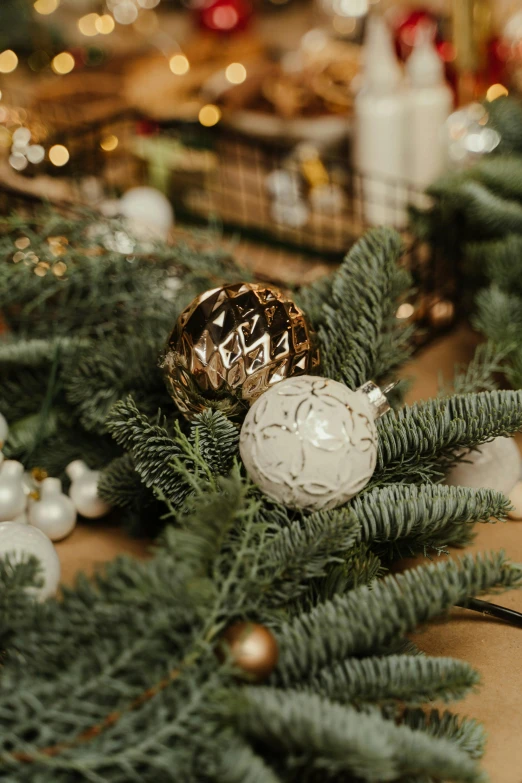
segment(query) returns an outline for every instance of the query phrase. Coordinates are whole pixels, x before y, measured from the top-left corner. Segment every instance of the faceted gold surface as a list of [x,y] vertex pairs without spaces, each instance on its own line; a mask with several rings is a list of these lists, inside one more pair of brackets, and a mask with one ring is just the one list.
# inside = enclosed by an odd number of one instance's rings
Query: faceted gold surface
[[189,417],[209,405],[220,408],[219,402],[232,398],[233,403],[227,411],[232,413],[237,404],[247,407],[263,392],[285,378],[313,373],[319,368],[319,354],[314,344],[313,335],[300,308],[280,291],[264,284],[237,283],[208,291],[195,299],[182,313],[170,338],[163,367],[169,391],[180,409]]

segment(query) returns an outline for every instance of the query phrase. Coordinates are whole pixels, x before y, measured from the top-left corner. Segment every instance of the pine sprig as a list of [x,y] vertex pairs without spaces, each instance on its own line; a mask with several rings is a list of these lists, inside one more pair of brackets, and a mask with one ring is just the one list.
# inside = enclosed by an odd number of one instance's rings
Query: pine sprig
[[247,688],[246,693],[246,704],[237,727],[242,733],[289,756],[295,771],[305,776],[315,772],[327,779],[348,774],[360,780],[371,782],[400,780],[408,775],[424,775],[436,781],[450,780],[477,783],[486,779],[468,754],[450,741],[396,724],[383,718],[378,712],[361,713],[352,707],[332,703],[317,695],[304,692],[263,688]]
[[417,624],[425,622],[452,607],[482,593],[517,587],[522,581],[522,569],[507,563],[503,553],[473,557],[467,556],[456,562],[450,561],[411,570],[396,576],[389,576],[370,587],[362,586],[344,596],[339,596],[284,625],[279,632],[281,655],[277,676],[287,685],[312,675],[329,663],[340,661],[351,655],[359,655],[384,647],[413,629]]
[[400,550],[412,554],[430,547],[443,547],[446,543],[454,543],[459,534],[469,535],[471,525],[477,522],[489,522],[492,518],[504,521],[511,504],[501,493],[486,489],[474,489],[463,487],[450,487],[438,485],[423,485],[395,484],[366,492],[352,500],[351,505],[361,527],[361,537],[363,541],[381,544],[402,543]]
[[408,357],[411,348],[409,341],[411,333],[394,318],[398,302],[411,285],[409,275],[398,267],[397,262],[402,251],[402,241],[397,233],[389,229],[375,229],[360,240],[351,250],[332,281],[331,290],[323,285],[321,289],[321,295],[327,294],[328,298],[323,304],[319,327],[323,368],[326,375],[347,384],[351,388],[356,388],[370,378],[378,378],[391,371]]
[[492,391],[475,394],[455,396],[406,406],[398,412],[392,411],[378,421],[379,444],[378,463],[371,485],[393,481],[418,483],[440,480],[448,469],[459,460],[459,451],[472,448],[496,437],[512,435],[522,427],[522,391]]
[[398,701],[410,704],[418,704],[439,699],[445,701],[462,698],[479,683],[479,676],[467,663],[449,658],[432,658],[421,655],[390,655],[381,657],[349,658],[331,667],[325,667],[306,683],[303,687],[332,700],[342,703],[362,703],[367,702],[379,704]]

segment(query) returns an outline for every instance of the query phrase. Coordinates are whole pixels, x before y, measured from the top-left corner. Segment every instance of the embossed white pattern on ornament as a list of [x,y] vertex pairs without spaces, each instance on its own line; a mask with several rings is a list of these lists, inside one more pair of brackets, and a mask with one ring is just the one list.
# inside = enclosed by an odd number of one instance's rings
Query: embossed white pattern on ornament
[[316,510],[334,507],[344,503],[364,488],[375,470],[377,452],[376,411],[363,390],[352,391],[342,384],[329,379],[304,376],[284,381],[262,395],[251,408],[242,427],[240,442],[241,455],[249,476],[270,497],[291,506]]

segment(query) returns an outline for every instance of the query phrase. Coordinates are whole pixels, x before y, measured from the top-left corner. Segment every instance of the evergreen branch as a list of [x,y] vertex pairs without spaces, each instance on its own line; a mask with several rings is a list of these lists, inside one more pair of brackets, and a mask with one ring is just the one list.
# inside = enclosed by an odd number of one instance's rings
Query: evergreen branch
[[223,742],[223,749],[219,757],[217,769],[211,777],[218,783],[281,783],[281,779],[253,749],[250,744],[238,734],[234,734],[233,738],[224,737]]
[[504,554],[465,556],[457,562],[450,561],[413,569],[396,576],[389,576],[369,587],[363,586],[344,596],[339,596],[284,625],[279,629],[280,655],[278,678],[286,684],[314,674],[330,662],[341,661],[351,655],[358,655],[380,649],[412,630],[418,625],[442,614],[456,604],[465,604],[468,599],[487,592],[518,587],[522,581],[522,569],[506,562]]
[[477,294],[476,301],[477,312],[472,320],[474,326],[500,347],[517,345],[522,328],[522,299],[517,295],[500,290],[495,284],[488,288],[484,289]]
[[[94,353],[92,350],[79,353],[69,362],[65,374],[65,389],[68,402],[76,411],[85,430],[101,433],[106,432],[106,419],[113,405],[130,395],[137,401],[141,408],[152,414],[162,405],[168,403],[168,399],[157,361],[160,348],[165,338],[161,331],[159,337],[152,335],[121,335],[105,340]],[[131,355],[132,362],[128,363]]]
[[377,467],[371,485],[379,484],[395,480],[418,483],[424,481],[440,480],[451,466],[458,461],[461,450],[472,448],[496,437],[514,435],[522,426],[522,391],[494,391],[468,395],[456,395],[450,398],[431,400],[405,407],[398,412],[392,411],[378,421],[379,447]]
[[476,783],[486,780],[469,755],[452,742],[384,719],[377,711],[362,713],[351,707],[332,703],[315,694],[285,690],[247,687],[245,691],[246,703],[237,718],[238,730],[256,741],[288,755],[293,767],[309,773],[313,770],[323,775],[323,780],[346,774],[370,783],[399,780],[410,774],[425,774],[438,781],[464,781],[468,783]]
[[507,293],[513,293],[522,294],[522,283],[519,266],[514,260],[522,257],[522,234],[508,234],[500,239],[478,242],[467,242],[465,250],[466,271],[471,275],[479,269],[484,277]]
[[488,117],[488,125],[499,132],[501,139],[499,148],[502,153],[522,152],[522,136],[521,132],[522,124],[522,103],[514,98],[501,96],[499,99],[487,104]]
[[409,704],[438,700],[448,701],[462,698],[477,685],[480,676],[467,663],[449,658],[432,658],[420,655],[391,655],[380,657],[370,657],[361,659],[349,658],[333,666],[321,669],[311,680],[304,683],[303,687],[332,700],[346,704],[368,702],[379,704],[397,700]]
[[488,522],[492,518],[504,520],[511,505],[501,493],[486,489],[476,489],[435,485],[421,485],[396,484],[366,492],[351,500],[351,506],[361,526],[361,537],[363,541],[376,544],[392,542],[404,539],[423,541],[444,540],[447,527],[456,528],[476,522]]
[[58,349],[61,358],[72,355],[80,350],[88,349],[93,347],[89,340],[78,338],[68,338],[64,336],[41,339],[25,339],[14,336],[7,337],[3,336],[0,342],[0,371],[18,370],[22,367],[35,368],[48,365],[56,355]]
[[183,459],[188,441],[178,428],[174,438],[170,436],[165,428],[151,423],[145,415],[141,413],[131,397],[116,403],[113,407],[107,422],[107,429],[117,443],[132,454],[135,468],[146,487],[153,487],[172,503],[180,504],[191,490],[185,478],[173,467],[177,460]]
[[271,591],[273,596],[272,601],[284,605],[289,599],[293,600],[308,586],[307,582],[327,576],[329,568],[337,564],[342,564],[350,557],[352,548],[358,537],[359,527],[355,516],[347,509],[335,511],[318,512],[290,523],[276,534],[267,545],[265,552],[264,567],[272,579]]
[[319,330],[323,366],[326,375],[347,384],[352,390],[373,377],[381,377],[407,358],[410,352],[409,339],[412,335],[394,318],[398,299],[410,287],[410,280],[405,271],[398,268],[397,261],[402,250],[402,241],[397,233],[389,229],[375,229],[360,240],[351,250],[332,281],[331,301],[323,303],[323,318]]
[[[168,529],[166,533],[169,548],[176,553],[176,558],[182,568],[193,574],[207,574],[225,545],[228,535],[241,514],[246,509],[248,485],[243,483],[237,469],[228,478],[218,477],[215,489],[210,489],[198,497],[194,498],[183,514],[177,514],[177,520],[182,529]],[[254,505],[256,501],[247,501]]]
[[505,361],[508,351],[497,346],[491,340],[478,346],[471,361],[466,365],[456,365],[455,373],[451,390],[441,387],[440,396],[449,396],[451,392],[459,395],[496,390],[498,386],[495,379],[495,375],[505,370]]
[[198,449],[203,459],[211,466],[214,472],[223,475],[227,474],[231,469],[234,457],[238,454],[239,434],[239,428],[227,419],[221,412],[217,411],[206,410],[194,417],[191,432],[191,440],[194,444],[197,437]]
[[441,713],[436,708],[427,712],[421,709],[406,709],[402,715],[403,722],[415,730],[426,731],[436,737],[446,738],[457,744],[472,758],[480,758],[483,754],[486,741],[486,735],[483,727],[474,719],[461,718],[447,711]]

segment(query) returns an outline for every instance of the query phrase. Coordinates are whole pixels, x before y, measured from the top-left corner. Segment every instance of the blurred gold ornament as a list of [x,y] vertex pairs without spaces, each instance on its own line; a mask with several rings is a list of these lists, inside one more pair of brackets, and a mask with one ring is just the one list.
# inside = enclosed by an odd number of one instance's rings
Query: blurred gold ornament
[[167,385],[174,400],[182,412],[189,417],[208,407],[217,407],[231,415],[248,406],[261,394],[278,382],[290,377],[315,373],[319,366],[319,352],[314,341],[314,336],[301,309],[282,292],[265,284],[238,283],[217,288],[200,295],[182,312],[169,340],[163,366]]
[[432,304],[429,310],[429,321],[435,328],[442,329],[450,325],[455,320],[455,306],[450,300],[440,299]]
[[261,624],[245,622],[237,622],[232,625],[224,632],[218,653],[221,660],[231,660],[248,678],[257,682],[261,682],[269,677],[277,665],[279,652],[277,641],[272,632]]

